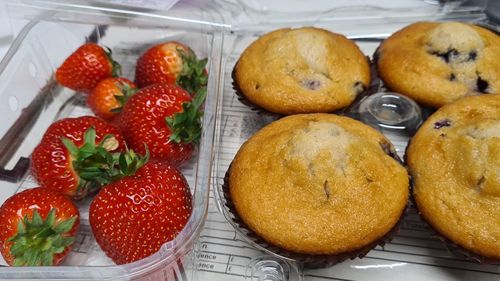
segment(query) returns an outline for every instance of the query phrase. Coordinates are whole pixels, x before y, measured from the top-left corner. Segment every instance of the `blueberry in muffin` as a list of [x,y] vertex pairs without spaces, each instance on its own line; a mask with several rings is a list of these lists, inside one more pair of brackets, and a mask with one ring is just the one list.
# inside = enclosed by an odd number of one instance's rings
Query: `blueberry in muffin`
[[455,22],[419,22],[410,25],[396,32],[382,43],[377,52],[377,69],[380,76],[389,89],[407,95],[423,105],[437,108],[465,96],[483,94],[498,94],[500,90],[500,37],[487,29],[470,24]]
[[500,95],[483,95],[481,96],[467,97],[442,107],[425,121],[412,140],[408,148],[406,158],[413,181],[413,195],[418,209],[423,217],[439,234],[460,247],[462,252],[476,260],[500,260],[500,102]]

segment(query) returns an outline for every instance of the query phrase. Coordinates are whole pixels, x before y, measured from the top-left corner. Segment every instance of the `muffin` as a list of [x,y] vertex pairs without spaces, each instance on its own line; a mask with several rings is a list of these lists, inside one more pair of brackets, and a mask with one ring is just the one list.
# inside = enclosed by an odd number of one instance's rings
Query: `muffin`
[[492,32],[480,27],[464,23],[454,22],[439,23],[435,22],[419,22],[410,25],[395,33],[381,44],[376,55],[377,67],[380,76],[388,88],[408,96],[420,103],[430,107],[437,108],[468,95],[477,95],[483,93],[496,94],[500,92],[500,37]]
[[235,87],[240,94],[252,104],[267,111],[282,114],[310,113],[319,112],[331,112],[351,104],[357,95],[370,85],[370,71],[369,62],[355,43],[343,36],[326,30],[312,27],[305,27],[296,29],[285,28],[273,31],[264,35],[252,43],[242,54],[235,67],[233,75]]
[[441,108],[427,119],[411,141],[407,151],[407,162],[413,182],[413,194],[416,205],[423,218],[440,234],[473,255],[494,260],[500,260],[500,178],[499,170],[500,164],[500,95],[484,95],[464,98]]
[[330,114],[317,113],[287,116],[264,127],[243,144],[229,168],[226,181],[231,207],[244,225],[267,243],[282,250],[287,257],[305,259],[315,266],[326,266],[344,259],[366,254],[368,250],[389,239],[405,209],[409,193],[409,181],[407,171],[396,158],[393,147],[381,133],[353,119]]

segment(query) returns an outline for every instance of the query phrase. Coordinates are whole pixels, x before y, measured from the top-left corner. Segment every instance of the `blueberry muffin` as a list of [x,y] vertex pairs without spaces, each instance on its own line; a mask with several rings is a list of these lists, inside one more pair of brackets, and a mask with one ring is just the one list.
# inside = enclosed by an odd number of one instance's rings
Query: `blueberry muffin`
[[286,28],[267,33],[252,43],[242,54],[234,70],[233,76],[236,90],[252,104],[270,112],[282,114],[288,114],[322,112],[331,112],[351,104],[357,95],[369,86],[370,80],[370,69],[368,60],[363,54],[355,43],[343,36],[326,30],[312,27],[294,29]]
[[426,120],[411,141],[406,156],[413,182],[413,193],[418,209],[425,220],[439,233],[468,252],[491,259],[500,260],[500,100],[500,96],[494,95],[482,95],[484,96],[466,97],[441,108]]
[[467,95],[490,94],[498,94],[500,90],[500,37],[492,32],[480,27],[464,23],[454,22],[439,23],[435,22],[419,22],[410,25],[395,33],[383,42],[377,52],[377,68],[380,76],[389,89],[406,95],[427,106],[437,108]]
[[367,251],[377,245],[385,235],[391,232],[404,212],[409,194],[409,181],[407,171],[395,157],[393,147],[381,133],[353,119],[332,114],[317,113],[287,116],[264,127],[243,144],[231,164],[227,178],[230,199],[238,216],[247,227],[268,243],[291,253],[296,253],[326,257],[351,254],[351,258],[359,255],[359,251]]

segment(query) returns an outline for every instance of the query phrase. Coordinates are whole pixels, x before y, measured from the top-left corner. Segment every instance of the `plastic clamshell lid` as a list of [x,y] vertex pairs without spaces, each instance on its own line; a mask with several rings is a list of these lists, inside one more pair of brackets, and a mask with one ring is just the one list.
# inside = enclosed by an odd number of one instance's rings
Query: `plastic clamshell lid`
[[[398,1],[382,0],[375,3],[369,0],[341,1],[316,0],[306,1],[297,0],[287,1],[285,6],[280,0],[253,0],[249,1],[229,0],[216,0],[204,1],[198,0],[180,1],[169,8],[157,8],[153,6],[175,2],[175,0],[164,1],[152,0],[73,0],[69,1],[61,0],[13,0],[6,3],[9,14],[14,18],[36,19],[43,20],[80,22],[102,24],[121,24],[141,26],[169,26],[200,30],[206,32],[221,30],[244,33],[269,31],[281,27],[293,27],[311,25],[317,26],[328,25],[342,26],[351,24],[358,21],[367,24],[371,22],[378,24],[391,21],[402,21],[406,23],[423,20],[444,20],[448,19],[475,20],[484,16],[484,7],[474,6],[460,6],[460,1],[408,0]],[[141,2],[143,5],[129,4]]]

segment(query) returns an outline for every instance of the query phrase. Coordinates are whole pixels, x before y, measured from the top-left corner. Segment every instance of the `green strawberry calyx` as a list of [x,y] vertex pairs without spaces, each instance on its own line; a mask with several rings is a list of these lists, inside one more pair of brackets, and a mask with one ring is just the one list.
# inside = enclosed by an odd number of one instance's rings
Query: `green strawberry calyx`
[[118,148],[119,144],[115,137],[110,134],[106,135],[100,143],[96,143],[96,132],[93,127],[89,127],[84,134],[84,143],[79,147],[67,138],[62,137],[62,142],[70,154],[73,160],[72,163],[73,169],[78,175],[80,179],[77,193],[74,199],[79,199],[85,197],[87,193],[92,192],[98,189],[102,186],[118,180],[126,176],[132,175],[149,160],[149,152],[146,148],[145,156],[138,155],[131,148],[121,152],[111,152]]
[[202,87],[197,92],[191,102],[186,102],[182,104],[183,108],[183,111],[176,113],[172,116],[166,118],[166,122],[171,131],[170,140],[179,143],[198,143],[201,137],[202,117],[203,113],[200,108],[204,101],[207,93],[206,87]]
[[111,112],[116,113],[122,112],[121,111],[123,107],[130,98],[133,95],[139,90],[131,86],[131,85],[127,83],[121,81],[116,83],[116,85],[119,89],[122,94],[123,95],[114,95],[114,97],[118,102],[121,105],[117,107],[112,109],[111,108]]
[[74,241],[74,237],[68,236],[68,234],[74,226],[77,216],[73,216],[70,218],[56,223],[56,209],[52,208],[43,221],[37,210],[34,210],[31,220],[26,215],[18,221],[17,229],[17,233],[7,240],[13,243],[10,248],[10,252],[14,258],[13,263],[14,266],[49,266],[53,265],[54,255],[63,253]]
[[180,86],[191,94],[196,93],[203,87],[206,86],[208,79],[205,69],[208,59],[206,58],[199,60],[194,53],[190,50],[186,52],[180,49],[177,50],[180,55],[182,59],[182,65],[181,70],[177,76],[176,80],[176,84]]
[[109,47],[105,46],[104,47],[104,51],[107,57],[109,62],[111,63],[112,69],[112,77],[120,77],[122,73],[122,68],[120,64],[112,58],[112,51]]

